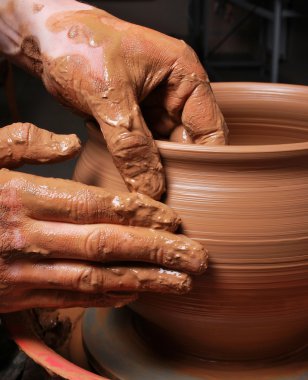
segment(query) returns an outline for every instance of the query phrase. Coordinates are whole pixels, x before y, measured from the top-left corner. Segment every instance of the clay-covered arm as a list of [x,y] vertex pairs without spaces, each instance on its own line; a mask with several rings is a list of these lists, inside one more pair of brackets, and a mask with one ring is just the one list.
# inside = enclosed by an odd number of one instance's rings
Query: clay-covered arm
[[207,75],[193,50],[183,42],[150,29],[128,23],[113,16],[104,11],[73,0],[2,0],[0,7],[0,48],[8,57],[42,78],[48,90],[64,104],[84,115],[94,117],[99,124],[115,163],[130,190],[136,190],[158,199],[165,190],[164,173],[152,134],[157,138],[168,137],[175,128],[182,125],[194,143],[205,144],[226,144],[227,130],[223,117],[212,92]]
[[56,45],[57,39],[49,33],[46,23],[49,17],[55,13],[67,10],[83,10],[93,8],[87,5],[70,0],[1,0],[0,7],[0,51],[10,57],[21,54],[23,40],[31,35],[36,37],[40,44],[40,48],[43,52],[50,48],[50,44],[53,43],[53,49]]

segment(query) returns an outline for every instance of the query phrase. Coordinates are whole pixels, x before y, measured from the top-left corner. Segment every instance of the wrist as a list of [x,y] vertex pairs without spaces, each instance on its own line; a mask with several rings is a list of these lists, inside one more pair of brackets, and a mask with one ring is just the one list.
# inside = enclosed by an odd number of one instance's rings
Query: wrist
[[46,51],[52,47],[54,48],[57,42],[54,35],[48,29],[46,25],[49,18],[54,14],[61,12],[83,10],[91,9],[92,7],[74,0],[1,0],[0,11],[0,52],[1,52],[18,63],[23,57],[22,46],[24,40],[30,37],[35,39],[38,43],[41,52]]

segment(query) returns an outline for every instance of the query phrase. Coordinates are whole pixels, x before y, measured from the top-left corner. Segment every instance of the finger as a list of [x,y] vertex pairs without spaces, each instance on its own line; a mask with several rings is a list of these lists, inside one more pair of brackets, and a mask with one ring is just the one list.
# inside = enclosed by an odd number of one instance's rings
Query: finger
[[[171,78],[164,91],[160,90],[155,96],[159,94],[160,104],[154,104],[151,97],[146,101],[143,107],[145,117],[147,121],[151,126],[158,137],[167,137],[171,134],[172,135],[175,128],[183,125],[188,136],[181,139],[172,137],[172,141],[188,143],[189,141],[201,144],[214,145],[224,145],[227,141],[228,130],[222,114],[217,104],[209,84],[205,81],[201,81],[197,78],[185,78],[185,75],[182,79],[175,78]],[[179,83],[169,84],[174,81]]]
[[199,82],[196,86],[187,100],[184,107],[182,115],[182,121],[183,125],[195,143],[210,145],[224,145],[227,141],[227,127],[224,118],[214,97],[214,95],[210,87],[209,83],[203,82]]
[[25,163],[30,163],[32,164],[58,162],[75,156],[81,150],[81,145],[79,140],[76,135],[60,135],[41,129],[30,123],[15,123],[0,129],[0,166],[5,167],[17,167]]
[[117,192],[116,195],[98,187],[89,186],[68,180],[40,177],[22,173],[17,173],[6,171],[5,175],[7,187],[13,187],[17,188],[23,205],[26,209],[27,215],[32,218],[40,220],[47,220],[82,224],[99,223],[105,223],[141,226],[157,229],[163,229],[174,231],[177,229],[181,221],[174,211],[167,206],[152,199],[144,195],[136,193],[125,193]]
[[111,98],[106,102],[102,102],[100,98],[92,102],[92,112],[96,119],[99,123],[109,150],[113,157],[114,162],[122,176],[129,190],[136,191],[150,196],[155,199],[159,199],[165,190],[165,181],[164,174],[158,151],[152,136],[144,120],[135,96],[128,91],[116,92],[117,97],[113,102]]
[[130,293],[135,292],[185,293],[191,289],[191,279],[187,274],[156,268],[126,267],[102,267],[94,264],[92,265],[84,262],[58,261],[49,260],[37,262],[22,261],[16,262],[11,266],[14,273],[14,284],[22,285],[23,290],[28,287],[33,289],[59,289],[92,294],[112,292]]
[[174,129],[169,138],[170,141],[184,144],[192,144],[193,142],[190,136],[187,132],[185,128],[181,125]]
[[14,302],[11,301],[1,305],[1,310],[4,312],[11,312],[30,309],[33,308],[62,308],[81,307],[85,308],[92,307],[122,307],[136,300],[137,296],[134,294],[125,295],[105,294],[87,294],[70,291],[54,290],[49,290],[34,290],[25,293],[19,297],[14,297]]
[[103,224],[98,225],[78,225],[49,222],[33,222],[29,228],[23,252],[43,254],[47,258],[64,258],[102,262],[125,261],[134,261],[151,263],[168,268],[185,272],[198,273],[204,272],[207,266],[207,253],[202,245],[182,235],[176,235],[163,231],[158,231],[142,228]]
[[181,55],[176,61],[170,74],[166,84],[160,92],[161,106],[167,111],[169,118],[173,123],[174,127],[181,124],[183,125],[195,143],[202,144],[225,144],[227,141],[227,128],[222,114],[218,106],[211,88],[207,75],[195,53],[189,46],[183,44],[183,49]]

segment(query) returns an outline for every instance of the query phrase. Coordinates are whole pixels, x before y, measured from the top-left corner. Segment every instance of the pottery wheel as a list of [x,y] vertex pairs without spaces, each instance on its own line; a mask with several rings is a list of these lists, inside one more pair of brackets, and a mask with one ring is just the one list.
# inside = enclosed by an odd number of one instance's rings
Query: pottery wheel
[[263,363],[248,362],[244,363],[208,362],[203,360],[169,357],[153,347],[144,340],[136,327],[138,322],[138,317],[126,307],[121,309],[89,309],[85,314],[83,322],[83,342],[91,365],[102,375],[108,375],[114,379],[121,380],[195,380],[199,379],[210,380],[250,380],[254,379],[263,380],[299,380],[308,379],[308,349],[281,361],[275,361]]

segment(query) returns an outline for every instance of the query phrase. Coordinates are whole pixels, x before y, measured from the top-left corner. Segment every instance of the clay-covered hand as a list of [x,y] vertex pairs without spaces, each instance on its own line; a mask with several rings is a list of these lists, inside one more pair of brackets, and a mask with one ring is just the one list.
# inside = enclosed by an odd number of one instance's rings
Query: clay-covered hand
[[[181,293],[190,290],[191,282],[189,275],[182,273],[202,273],[206,267],[206,253],[201,245],[183,236],[172,234],[180,222],[175,213],[166,206],[146,196],[136,193],[124,193],[114,194],[99,188],[88,186],[69,180],[47,178],[1,169],[0,174],[0,313],[36,307],[112,306],[125,304],[135,299],[137,292],[170,292]],[[0,167],[16,166],[26,162],[51,162],[69,158],[79,151],[80,145],[75,135],[61,136],[39,129],[32,125],[19,123],[0,129],[0,144],[1,148]]]
[[226,144],[227,129],[222,115],[213,95],[207,75],[193,50],[183,42],[150,29],[125,22],[99,9],[71,0],[58,2],[47,0],[36,2],[32,0],[11,0],[22,8],[26,2],[28,6],[20,18],[33,9],[30,19],[19,32],[22,37],[20,51],[14,56],[18,63],[26,66],[42,78],[48,90],[66,105],[85,115],[95,118],[100,126],[116,165],[121,173],[129,189],[144,193],[158,200],[165,189],[164,175],[157,148],[151,135],[167,138],[175,127],[183,125],[193,142],[200,144]]
[[116,165],[120,171],[129,189],[138,191],[159,199],[165,188],[163,171],[158,152],[150,131],[157,136],[167,137],[175,127],[182,124],[195,143],[212,144],[225,144],[225,126],[223,117],[216,103],[206,74],[193,50],[183,42],[151,30],[122,21],[100,10],[94,8],[89,10],[59,12],[48,19],[47,28],[63,41],[56,54],[52,51],[44,51],[46,61],[43,70],[43,79],[48,89],[65,104],[94,117],[98,121]]

